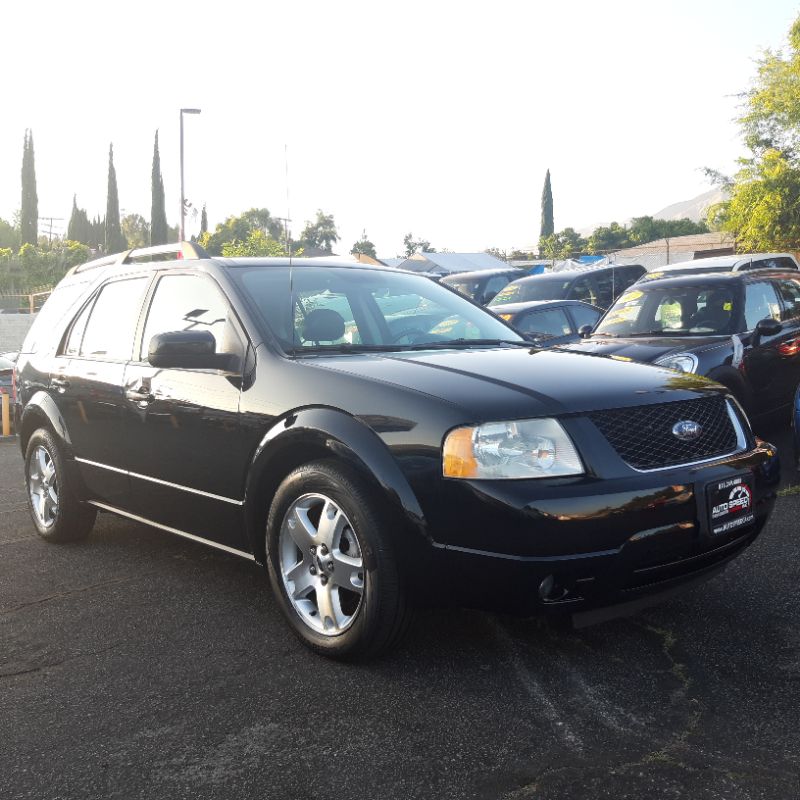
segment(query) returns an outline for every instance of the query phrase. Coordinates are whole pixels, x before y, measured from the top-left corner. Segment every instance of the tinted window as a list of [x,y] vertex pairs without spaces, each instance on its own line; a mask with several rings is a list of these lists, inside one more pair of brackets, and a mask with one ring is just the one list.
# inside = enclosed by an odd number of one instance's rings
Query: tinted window
[[102,288],[91,309],[80,346],[79,353],[81,357],[109,360],[127,360],[131,358],[134,337],[144,292],[148,282],[147,277],[109,283]]
[[557,308],[530,312],[520,321],[515,324],[518,329],[526,333],[533,334],[542,339],[547,339],[567,335],[572,332],[569,322],[563,309]]
[[[615,298],[621,291],[622,287],[619,283],[620,276],[618,270],[609,270],[600,272],[595,275],[596,295],[596,303],[600,306],[606,308],[610,306]],[[575,299],[584,299],[577,296]]]
[[595,291],[591,278],[587,275],[575,280],[568,295],[570,299],[574,299],[594,305],[597,304],[606,307],[610,304],[610,300],[604,305],[600,303]]
[[586,325],[591,325],[593,328],[600,316],[600,311],[586,306],[570,306],[569,310],[572,315],[576,325],[576,330]]
[[777,281],[776,284],[784,304],[784,308],[782,318],[786,320],[800,317],[800,282],[796,281],[787,280],[785,281]]
[[645,269],[641,266],[629,266],[617,269],[617,295],[637,281],[641,276],[645,274]]
[[215,337],[217,353],[241,354],[242,344],[234,325],[229,320],[229,306],[223,294],[210,279],[195,275],[171,275],[160,278],[148,314],[141,346],[140,358],[146,361],[151,339],[155,334],[191,330],[209,331]]
[[[82,293],[87,289],[86,284],[72,284],[62,287],[56,287],[37,315],[25,339],[21,352],[30,353],[39,350],[46,337],[54,333],[59,323],[73,304],[77,302]],[[57,332],[59,337],[64,328],[60,328]]]
[[72,325],[66,344],[62,354],[69,356],[79,356],[82,342],[87,323],[92,310],[94,301],[92,300],[82,311]]
[[761,319],[767,318],[780,319],[780,306],[775,288],[769,283],[762,282],[760,283],[753,283],[746,286],[745,303],[745,324],[747,330],[753,330]]
[[483,293],[484,297],[482,298],[486,303],[490,300],[504,287],[509,283],[509,278],[505,276],[493,276],[487,283]]
[[571,284],[571,280],[569,276],[560,275],[556,274],[539,277],[540,276],[514,281],[505,286],[487,305],[493,306],[532,300],[546,300],[565,299],[565,295]]

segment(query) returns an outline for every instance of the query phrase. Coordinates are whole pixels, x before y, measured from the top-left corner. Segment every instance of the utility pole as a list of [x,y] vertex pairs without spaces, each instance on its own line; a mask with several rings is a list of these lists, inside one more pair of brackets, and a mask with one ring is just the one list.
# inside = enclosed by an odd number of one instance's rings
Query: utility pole
[[184,122],[183,118],[184,114],[200,114],[202,110],[194,108],[182,108],[180,111],[180,188],[181,200],[179,234],[179,241],[185,241],[185,214],[186,208],[185,203],[184,180]]
[[38,221],[43,222],[49,223],[48,228],[48,245],[52,244],[53,222],[57,221],[59,222],[63,222],[65,218],[45,217],[38,217]]

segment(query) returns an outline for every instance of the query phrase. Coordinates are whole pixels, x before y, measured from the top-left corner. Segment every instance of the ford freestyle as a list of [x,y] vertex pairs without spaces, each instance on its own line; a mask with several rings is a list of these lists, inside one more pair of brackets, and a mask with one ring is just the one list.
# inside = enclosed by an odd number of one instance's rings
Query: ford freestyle
[[210,258],[197,246],[186,243],[108,257],[76,267],[58,285],[29,332],[17,364],[21,444],[32,522],[45,541],[64,542],[88,536],[98,511],[118,514],[264,564],[277,602],[295,633],[315,651],[339,658],[370,657],[396,643],[419,602],[461,603],[522,613],[553,612],[585,624],[631,611],[718,572],[758,536],[773,506],[777,477],[774,450],[753,437],[746,416],[726,389],[704,378],[641,364],[532,347],[501,320],[460,295],[426,278],[394,270],[330,260]]

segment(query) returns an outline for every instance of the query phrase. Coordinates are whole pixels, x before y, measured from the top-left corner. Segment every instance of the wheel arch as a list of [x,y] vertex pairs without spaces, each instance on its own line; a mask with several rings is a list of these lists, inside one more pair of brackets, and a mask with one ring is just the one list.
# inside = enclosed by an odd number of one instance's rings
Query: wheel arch
[[46,427],[56,436],[66,458],[71,459],[73,455],[72,442],[62,415],[52,397],[46,391],[37,391],[26,404],[21,415],[19,430],[19,441],[23,457],[26,452],[28,442],[32,434],[40,427]]
[[268,511],[276,491],[283,479],[299,466],[312,461],[331,458],[344,461],[354,468],[381,493],[386,501],[401,514],[405,527],[417,532],[420,536],[427,537],[423,512],[413,491],[388,448],[378,435],[362,422],[340,410],[324,407],[315,407],[295,411],[278,420],[262,438],[250,463],[245,490],[244,509],[246,532],[257,563],[265,563],[265,529]]

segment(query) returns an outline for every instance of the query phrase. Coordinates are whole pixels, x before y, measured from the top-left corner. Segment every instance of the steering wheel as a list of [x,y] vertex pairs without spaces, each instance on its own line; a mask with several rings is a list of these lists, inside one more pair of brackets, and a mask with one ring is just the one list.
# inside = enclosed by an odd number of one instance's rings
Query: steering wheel
[[390,337],[391,344],[397,343],[399,339],[403,338],[405,336],[429,336],[428,332],[418,328],[405,328]]

